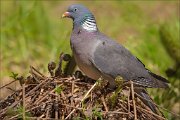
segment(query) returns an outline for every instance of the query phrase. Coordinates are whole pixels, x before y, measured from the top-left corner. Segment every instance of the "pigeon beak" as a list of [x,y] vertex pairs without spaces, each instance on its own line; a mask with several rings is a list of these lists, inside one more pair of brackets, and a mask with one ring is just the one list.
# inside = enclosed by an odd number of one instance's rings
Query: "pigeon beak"
[[69,12],[65,12],[62,16],[62,18],[69,17],[70,17],[70,13]]

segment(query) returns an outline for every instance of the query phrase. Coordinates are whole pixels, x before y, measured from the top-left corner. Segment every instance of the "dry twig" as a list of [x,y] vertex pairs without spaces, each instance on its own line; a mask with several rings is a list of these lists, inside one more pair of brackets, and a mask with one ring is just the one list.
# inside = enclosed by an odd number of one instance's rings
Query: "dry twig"
[[[89,117],[93,119],[98,119],[98,117],[109,120],[122,118],[127,119],[139,119],[144,120],[148,119],[157,120],[164,120],[165,118],[161,115],[156,114],[150,111],[150,109],[145,106],[139,98],[142,97],[137,95],[134,91],[134,87],[132,81],[130,87],[122,87],[123,90],[130,90],[126,94],[122,92],[118,93],[116,97],[113,101],[109,101],[110,96],[112,96],[113,92],[106,93],[101,91],[102,89],[106,89],[105,85],[98,89],[94,89],[98,82],[88,81],[88,78],[82,75],[78,78],[79,77],[62,77],[67,76],[62,73],[61,67],[63,59],[63,56],[61,56],[59,65],[57,69],[55,74],[54,71],[54,66],[49,66],[51,76],[47,77],[40,72],[32,66],[30,68],[30,78],[31,82],[23,84],[21,89],[16,91],[12,91],[15,92],[2,101],[0,101],[0,119],[8,119],[13,120],[18,118],[16,117],[22,116],[23,119],[27,118],[32,119],[44,119],[48,120],[60,119],[65,120],[69,119],[79,117],[83,119]],[[21,105],[23,102],[23,113],[18,113],[17,111]],[[11,108],[15,114],[9,114],[8,112]],[[26,116],[28,112],[33,117]],[[112,107],[112,102],[114,103],[114,107]],[[9,84],[2,86],[5,87],[9,85]],[[133,98],[131,100],[130,94]],[[85,90],[87,92],[84,94]],[[98,115],[104,114],[101,116]],[[133,108],[133,110],[130,109]]]
[[133,104],[134,114],[134,119],[137,120],[137,115],[136,108],[134,94],[134,90],[133,83],[134,82],[130,81],[131,85],[131,89],[132,97]]

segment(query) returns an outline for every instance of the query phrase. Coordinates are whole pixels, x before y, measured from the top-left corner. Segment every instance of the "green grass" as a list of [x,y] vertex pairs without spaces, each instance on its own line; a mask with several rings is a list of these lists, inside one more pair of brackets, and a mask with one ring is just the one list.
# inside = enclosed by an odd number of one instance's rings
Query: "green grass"
[[[24,75],[27,75],[29,70],[30,65],[37,67],[45,74],[47,71],[47,65],[49,61],[57,61],[60,52],[71,53],[69,42],[72,26],[72,21],[67,19],[61,19],[62,14],[71,3],[76,3],[72,1],[67,2],[65,1],[5,1],[1,0],[1,37],[0,41],[1,47],[1,62],[0,83],[2,81],[6,83],[12,79],[7,77],[13,72]],[[99,28],[101,31],[125,46],[146,65],[147,68],[156,73],[167,77],[165,71],[172,66],[174,66],[175,62],[171,56],[169,55],[160,38],[159,31],[160,26],[165,23],[171,23],[170,26],[179,25],[177,9],[177,2],[173,1],[169,2],[157,1],[148,1],[144,2],[138,1],[111,1],[101,2],[103,1],[85,2],[81,1],[80,3],[82,3],[89,7],[93,12],[96,18]],[[180,98],[179,91],[179,78],[173,77],[168,79],[172,87],[168,90],[157,89],[155,90],[150,90],[151,95],[157,103],[171,111],[175,108]],[[179,40],[177,29],[171,29],[169,33],[172,33],[176,40]],[[176,119],[168,113],[165,115],[172,119]],[[175,110],[176,113],[180,111]],[[6,82],[4,81],[6,76]]]

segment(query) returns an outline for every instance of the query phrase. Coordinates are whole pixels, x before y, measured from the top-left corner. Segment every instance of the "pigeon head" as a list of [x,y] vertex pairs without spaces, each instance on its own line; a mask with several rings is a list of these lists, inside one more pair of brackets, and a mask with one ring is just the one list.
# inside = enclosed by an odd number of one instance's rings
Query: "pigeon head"
[[62,15],[63,18],[67,17],[72,19],[73,20],[73,24],[74,28],[78,27],[82,27],[84,29],[88,31],[96,31],[98,30],[97,27],[95,19],[93,15],[89,9],[82,5],[78,4],[74,4],[70,6],[69,6],[68,10]]

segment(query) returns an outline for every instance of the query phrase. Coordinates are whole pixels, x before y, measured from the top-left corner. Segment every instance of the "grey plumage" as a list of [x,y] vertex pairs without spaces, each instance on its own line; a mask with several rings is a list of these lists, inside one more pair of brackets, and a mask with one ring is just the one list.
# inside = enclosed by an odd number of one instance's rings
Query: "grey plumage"
[[[122,76],[125,81],[132,80],[134,83],[143,87],[147,87],[162,88],[168,87],[168,81],[164,78],[153,73],[146,69],[144,65],[139,59],[134,56],[125,48],[124,47],[105,35],[100,32],[97,27],[95,19],[91,12],[85,7],[84,6],[75,4],[76,5],[71,5],[68,9],[68,11],[62,16],[67,17],[69,17],[73,19],[73,30],[71,36],[71,46],[75,60],[80,69],[88,76],[93,79],[97,79],[96,80],[102,76],[105,79],[109,81],[109,86],[110,88],[114,88],[116,87],[114,79],[118,76]],[[144,97],[145,93],[142,91],[138,94]],[[140,93],[142,92],[143,94]]]
[[99,39],[100,43],[98,46],[97,46],[92,59],[94,66],[96,66],[102,73],[107,75],[115,79],[118,75],[119,76],[123,77],[124,80],[131,80],[136,84],[146,87],[153,87],[158,88],[163,87],[167,87],[167,86],[166,82],[159,81],[157,78],[153,77],[140,61],[135,57],[125,48],[109,38],[106,36],[101,34],[99,35],[100,37],[96,40],[98,41]]

